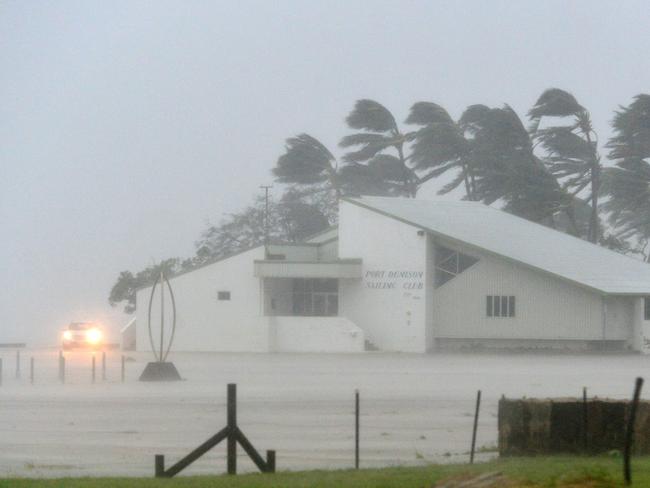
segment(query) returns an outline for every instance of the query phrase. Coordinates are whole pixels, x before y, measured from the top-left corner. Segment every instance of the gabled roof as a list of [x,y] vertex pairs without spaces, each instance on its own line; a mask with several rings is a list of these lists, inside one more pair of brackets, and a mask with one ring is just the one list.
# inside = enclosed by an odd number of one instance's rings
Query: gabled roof
[[346,198],[350,202],[418,227],[433,234],[475,247],[539,270],[546,272],[606,294],[650,295],[650,265],[638,260],[564,233],[476,202],[468,202],[379,197]]

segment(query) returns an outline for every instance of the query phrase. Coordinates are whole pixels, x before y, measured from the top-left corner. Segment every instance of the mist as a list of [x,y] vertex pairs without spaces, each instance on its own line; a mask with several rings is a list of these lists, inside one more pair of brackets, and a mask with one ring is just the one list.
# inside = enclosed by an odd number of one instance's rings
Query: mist
[[[379,99],[403,120],[413,102],[425,100],[443,104],[455,118],[470,104],[509,105],[523,115],[543,90],[556,86],[573,92],[590,110],[601,140],[607,140],[613,110],[650,86],[647,2],[320,2],[69,2],[59,3],[4,2],[0,9],[0,220],[0,342],[54,343],[59,330],[72,320],[98,320],[115,332],[129,318],[107,304],[108,293],[120,270],[136,270],[167,257],[192,255],[196,238],[206,225],[244,206],[272,179],[270,171],[289,136],[307,131],[334,148],[344,131],[343,118],[358,98]],[[436,195],[436,184],[424,188],[421,196]]]

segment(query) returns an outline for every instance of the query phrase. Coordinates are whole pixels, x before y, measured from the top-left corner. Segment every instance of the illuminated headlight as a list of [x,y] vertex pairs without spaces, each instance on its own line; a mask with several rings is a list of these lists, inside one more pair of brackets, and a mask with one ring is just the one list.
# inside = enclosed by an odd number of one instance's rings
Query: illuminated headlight
[[72,339],[72,332],[69,330],[65,330],[63,333],[63,339],[67,341],[73,340]]
[[102,335],[100,330],[96,329],[89,329],[86,333],[86,339],[88,343],[93,344],[97,344],[101,341]]

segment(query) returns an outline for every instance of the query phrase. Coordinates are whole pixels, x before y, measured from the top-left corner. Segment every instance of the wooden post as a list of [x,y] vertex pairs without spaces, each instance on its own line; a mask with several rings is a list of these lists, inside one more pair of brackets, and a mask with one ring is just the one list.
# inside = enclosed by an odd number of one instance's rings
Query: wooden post
[[583,386],[583,447],[586,454],[588,450],[588,409],[587,392],[587,388]]
[[66,360],[65,356],[62,355],[60,359],[61,383],[65,384],[66,364]]
[[643,378],[637,377],[636,379],[633,399],[630,407],[627,426],[626,430],[624,450],[624,474],[625,484],[629,486],[632,482],[631,475],[631,468],[630,464],[631,450],[634,438],[634,426],[640,397],[640,393],[644,382]]
[[156,454],[155,457],[155,476],[156,478],[160,478],[165,477],[165,459],[164,455]]
[[30,359],[30,382],[33,386],[34,382],[34,359],[33,355]]
[[102,381],[106,381],[106,355],[105,351],[102,351],[101,362],[101,379]]
[[93,352],[92,359],[92,381],[93,385],[95,383],[96,373],[96,360],[95,355]]
[[59,369],[58,373],[59,377],[59,381],[63,383],[64,382],[63,375],[63,354],[61,350],[59,352]]
[[227,384],[227,426],[228,430],[227,445],[227,468],[228,474],[234,475],[237,471],[237,418],[237,409],[236,384]]
[[358,388],[355,392],[355,469],[359,469],[360,461],[359,450],[360,424],[360,404],[359,391]]
[[121,382],[123,383],[125,380],[125,357],[123,354],[121,357]]
[[16,379],[20,379],[21,377],[21,365],[20,354],[20,350],[17,350],[16,353],[16,366],[15,375]]
[[470,454],[470,464],[473,464],[476,444],[476,439],[478,423],[480,407],[481,399],[481,390],[478,390],[476,399],[476,403],[474,419],[473,428],[471,447]]
[[276,465],[276,451],[274,450],[267,450],[266,455],[267,472],[270,473],[275,473]]

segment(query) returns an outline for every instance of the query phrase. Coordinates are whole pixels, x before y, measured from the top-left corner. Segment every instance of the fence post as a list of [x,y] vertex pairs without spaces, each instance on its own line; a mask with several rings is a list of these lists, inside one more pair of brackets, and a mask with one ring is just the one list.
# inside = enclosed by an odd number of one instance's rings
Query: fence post
[[583,387],[583,432],[584,430],[583,437],[583,443],[585,454],[588,450],[588,408],[587,391],[587,387]]
[[358,388],[355,392],[355,469],[359,469],[360,461],[359,450],[360,424],[360,404],[359,391]]
[[642,377],[637,377],[636,379],[633,399],[630,408],[625,438],[624,453],[624,477],[626,485],[631,485],[632,481],[631,476],[631,467],[630,465],[631,449],[634,438],[634,427],[638,405],[639,403],[641,389],[644,381]]
[[266,455],[267,472],[270,473],[275,473],[276,465],[276,451],[274,450],[267,450]]
[[60,360],[60,379],[62,384],[65,384],[66,364],[66,360],[65,356],[61,355]]
[[156,454],[155,457],[155,476],[156,478],[160,478],[165,477],[165,459],[164,455]]
[[123,383],[125,380],[125,357],[123,354],[121,357],[121,382]]
[[64,379],[63,378],[63,354],[61,350],[59,350],[59,356],[58,360],[59,366],[59,372],[58,370],[59,376],[59,382],[60,380],[63,384]]
[[92,359],[92,381],[93,385],[95,383],[96,371],[96,360],[95,355],[93,352]]
[[17,350],[16,353],[16,368],[15,375],[16,379],[20,379],[21,377],[21,365],[20,354],[20,350]]
[[237,427],[237,407],[236,384],[227,384],[227,425],[228,429],[227,446],[227,466],[228,474],[234,475],[237,471],[237,437],[236,433]]
[[30,382],[33,386],[34,382],[34,359],[33,355],[30,359]]
[[473,464],[476,444],[476,439],[479,415],[481,399],[481,390],[478,390],[476,399],[476,403],[474,419],[473,428],[471,447],[470,454],[470,464]]
[[105,351],[102,351],[102,381],[106,381],[106,355]]

